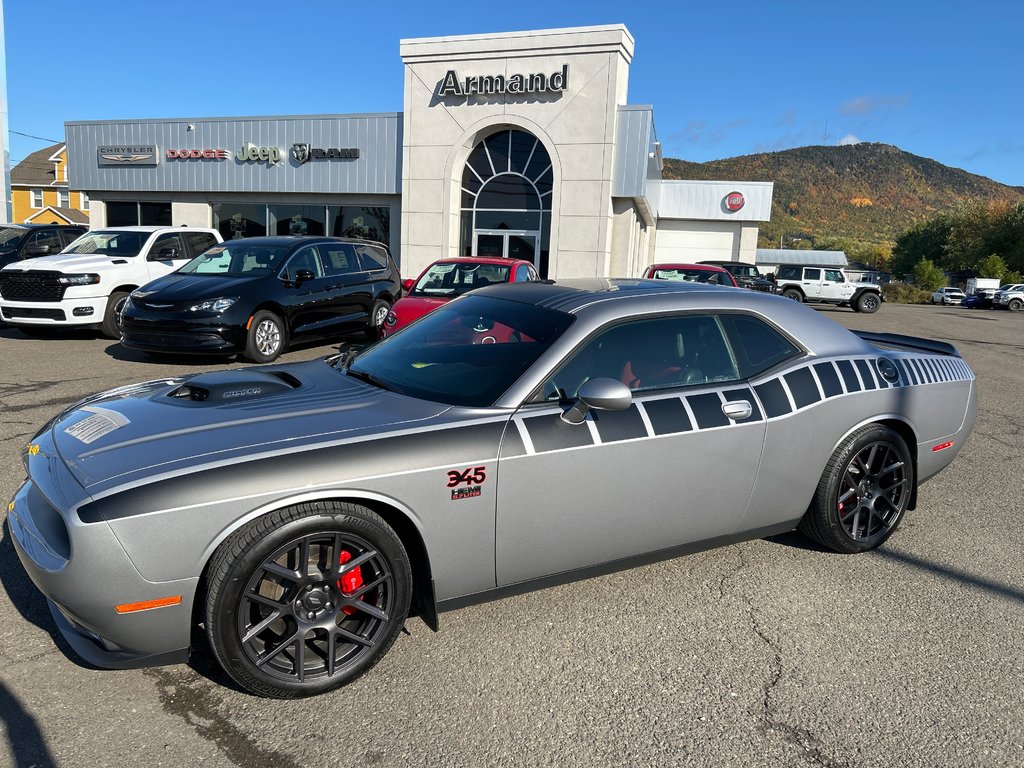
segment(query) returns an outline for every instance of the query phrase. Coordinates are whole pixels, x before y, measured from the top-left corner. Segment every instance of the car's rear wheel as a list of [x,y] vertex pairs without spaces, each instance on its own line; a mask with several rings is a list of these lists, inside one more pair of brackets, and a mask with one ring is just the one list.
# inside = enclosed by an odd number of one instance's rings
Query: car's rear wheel
[[245,357],[249,360],[256,363],[270,363],[277,359],[284,350],[287,343],[287,332],[281,319],[271,311],[265,310],[260,310],[253,315],[247,332]]
[[1020,311],[1024,306],[1024,302],[1019,299],[1012,299],[1008,304],[1008,309],[1011,311]]
[[278,698],[293,698],[317,694],[342,686],[369,670],[394,643],[404,624],[409,609],[412,579],[409,561],[400,539],[382,518],[363,506],[338,502],[312,502],[283,509],[247,524],[220,546],[210,564],[205,627],[216,658],[235,682],[256,695]]
[[378,338],[378,330],[383,324],[391,308],[390,304],[383,300],[377,300],[374,303],[369,314],[368,323],[365,334],[368,339],[375,340]]
[[101,326],[101,333],[105,338],[112,339],[121,339],[121,326],[120,315],[125,305],[128,298],[128,293],[122,292],[114,292],[108,298],[103,320]]
[[844,553],[862,552],[876,548],[894,532],[908,508],[915,481],[912,458],[905,442],[897,432],[881,424],[869,424],[855,431],[834,452],[823,473],[811,504],[799,525],[801,532],[829,549]]
[[788,289],[782,292],[783,297],[799,302],[803,302],[804,298],[803,294],[799,290],[793,289]]
[[867,313],[875,313],[879,308],[881,303],[880,298],[877,294],[870,292],[864,292],[857,300],[855,306],[858,312]]

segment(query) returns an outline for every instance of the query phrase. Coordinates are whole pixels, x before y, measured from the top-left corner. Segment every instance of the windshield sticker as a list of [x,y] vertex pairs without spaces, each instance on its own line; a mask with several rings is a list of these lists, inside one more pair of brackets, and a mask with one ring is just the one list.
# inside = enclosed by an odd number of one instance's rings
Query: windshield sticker
[[[451,500],[457,500],[482,496],[482,485],[486,479],[486,466],[469,467],[463,471],[453,470],[447,472],[448,481],[447,486],[451,491]],[[461,484],[467,486],[460,488]]]
[[64,430],[66,434],[77,439],[86,444],[90,444],[108,434],[130,423],[128,418],[117,412],[96,406],[85,406],[82,410],[90,412],[92,415]]

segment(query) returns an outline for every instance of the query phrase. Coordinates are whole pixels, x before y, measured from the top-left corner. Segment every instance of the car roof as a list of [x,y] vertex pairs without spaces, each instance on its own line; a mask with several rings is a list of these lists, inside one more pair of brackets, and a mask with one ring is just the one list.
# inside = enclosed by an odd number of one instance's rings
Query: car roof
[[705,263],[699,263],[695,264],[689,263],[655,263],[650,265],[650,268],[659,269],[693,269],[717,272],[725,272],[728,271],[716,265]]
[[101,231],[105,232],[114,231],[134,232],[151,233],[165,230],[182,231],[212,232],[217,231],[211,228],[201,227],[192,227],[180,225],[166,225],[162,226],[152,225],[130,225],[123,226],[97,227],[94,231]]
[[520,259],[514,259],[502,257],[477,257],[473,256],[461,257],[440,259],[432,263],[430,266],[437,264],[459,264],[463,263],[472,264],[481,264],[501,266],[514,264],[519,265],[523,264],[532,265],[532,262]]
[[587,325],[610,322],[632,315],[684,310],[737,311],[761,315],[771,323],[780,327],[815,354],[846,354],[877,351],[845,328],[821,315],[802,303],[769,293],[710,284],[634,278],[575,278],[565,280],[530,283],[506,283],[480,288],[467,295],[501,299],[530,304],[587,318]]
[[50,224],[28,223],[10,223],[0,225],[0,229],[23,229],[27,230],[43,228],[50,228],[54,227],[63,228],[87,229],[86,225],[82,224],[60,224],[54,223]]
[[345,243],[363,245],[373,245],[387,247],[375,241],[354,238],[345,238],[329,236],[311,235],[270,235],[235,239],[224,241],[223,246],[240,244],[267,246],[296,246],[323,242],[330,243]]

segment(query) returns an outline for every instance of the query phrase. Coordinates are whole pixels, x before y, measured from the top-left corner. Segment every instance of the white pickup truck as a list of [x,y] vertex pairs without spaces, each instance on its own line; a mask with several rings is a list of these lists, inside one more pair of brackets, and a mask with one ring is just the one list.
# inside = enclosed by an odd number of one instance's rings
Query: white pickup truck
[[61,327],[96,327],[108,338],[120,339],[119,312],[131,291],[176,269],[223,239],[217,230],[186,227],[131,226],[106,228],[87,232],[58,254],[14,262],[0,270],[0,315],[5,322],[30,335]]

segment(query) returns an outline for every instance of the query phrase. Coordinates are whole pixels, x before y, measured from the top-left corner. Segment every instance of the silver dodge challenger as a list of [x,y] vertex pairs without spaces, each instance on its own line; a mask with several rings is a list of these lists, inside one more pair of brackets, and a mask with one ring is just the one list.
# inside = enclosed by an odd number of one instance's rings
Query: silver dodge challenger
[[948,465],[969,437],[977,412],[974,373],[949,344],[911,337],[848,331],[806,306],[767,294],[698,284],[637,280],[587,280],[489,287],[452,302],[360,354],[158,380],[106,392],[76,403],[45,424],[23,451],[28,477],[9,505],[7,521],[19,556],[72,649],[91,664],[113,668],[182,662],[201,626],[219,663],[240,686],[258,695],[285,698],[315,694],[341,686],[368,670],[393,644],[411,615],[437,630],[439,613],[475,602],[796,528],[840,554],[867,551],[884,542],[916,503],[918,485]]

